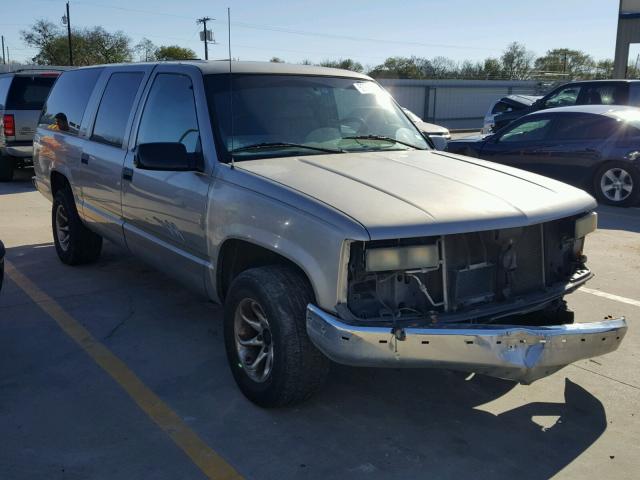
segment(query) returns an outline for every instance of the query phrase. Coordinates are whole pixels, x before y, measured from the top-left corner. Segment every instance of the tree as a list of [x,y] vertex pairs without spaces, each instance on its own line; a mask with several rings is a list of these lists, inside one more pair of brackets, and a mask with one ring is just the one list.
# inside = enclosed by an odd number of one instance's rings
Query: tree
[[358,72],[364,72],[364,67],[360,63],[352,59],[348,58],[347,59],[331,60],[325,60],[320,63],[320,66],[327,67],[343,69]]
[[560,77],[566,77],[570,78],[590,76],[593,72],[595,65],[593,58],[584,52],[565,48],[560,48],[547,51],[545,55],[536,59],[535,64],[536,70],[549,74],[556,74]]
[[133,49],[140,55],[139,60],[145,62],[150,61],[154,61],[156,58],[156,52],[157,48],[155,44],[150,40],[144,37]]
[[270,62],[275,63],[284,63],[286,62],[282,59],[278,57],[275,56],[270,59]]
[[192,60],[197,58],[196,53],[192,50],[188,48],[181,47],[177,45],[171,45],[167,46],[162,46],[156,49],[154,55],[156,60],[160,61],[179,60]]
[[483,71],[484,69],[483,75],[485,79],[498,79],[502,78],[502,65],[499,59],[493,58],[488,58],[484,60]]
[[424,77],[421,66],[421,63],[417,57],[388,57],[384,63],[375,67],[368,74],[377,78],[419,79]]
[[[72,29],[72,43],[75,65],[88,65],[108,63],[118,63],[131,61],[132,57],[131,39],[122,32],[111,33],[100,27],[82,29]],[[28,30],[23,30],[21,34],[23,41],[28,45],[39,49],[38,53],[32,59],[34,63],[44,65],[68,65],[68,46],[66,33],[53,23],[46,20],[39,20]]]
[[501,57],[502,69],[503,75],[508,79],[513,79],[522,80],[530,78],[534,56],[532,52],[528,51],[524,45],[517,42],[513,42],[509,44]]

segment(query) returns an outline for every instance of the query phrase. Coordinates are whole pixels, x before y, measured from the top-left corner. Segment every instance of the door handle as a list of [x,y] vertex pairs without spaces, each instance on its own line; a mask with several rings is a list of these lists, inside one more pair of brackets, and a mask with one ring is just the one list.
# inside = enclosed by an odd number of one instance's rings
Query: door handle
[[86,164],[88,164],[89,160],[89,154],[83,152],[81,155],[81,163]]
[[124,180],[131,181],[133,176],[133,169],[128,167],[124,167],[122,171],[122,177]]

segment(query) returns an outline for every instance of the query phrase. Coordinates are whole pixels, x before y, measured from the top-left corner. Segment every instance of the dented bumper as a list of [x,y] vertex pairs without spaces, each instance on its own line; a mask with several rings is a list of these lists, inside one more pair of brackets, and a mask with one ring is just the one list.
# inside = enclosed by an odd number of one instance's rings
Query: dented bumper
[[441,327],[407,328],[395,333],[390,327],[356,326],[345,323],[313,305],[308,305],[306,322],[308,335],[317,348],[335,362],[355,366],[380,367],[435,367],[474,372],[527,384],[551,374],[574,361],[602,355],[617,350],[627,330],[625,318],[608,319],[600,322],[538,327],[470,324]]

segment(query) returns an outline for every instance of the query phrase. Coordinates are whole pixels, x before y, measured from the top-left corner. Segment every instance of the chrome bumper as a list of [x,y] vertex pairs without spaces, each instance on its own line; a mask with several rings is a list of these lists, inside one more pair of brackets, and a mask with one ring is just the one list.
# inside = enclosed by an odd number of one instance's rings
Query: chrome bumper
[[578,360],[603,355],[617,349],[627,330],[627,325],[624,317],[599,322],[540,327],[493,325],[459,325],[443,327],[407,328],[395,333],[389,327],[361,326],[349,325],[311,304],[307,308],[306,322],[308,335],[317,348],[333,361],[346,365],[376,367],[435,367],[474,372],[527,384],[551,374],[565,366]]

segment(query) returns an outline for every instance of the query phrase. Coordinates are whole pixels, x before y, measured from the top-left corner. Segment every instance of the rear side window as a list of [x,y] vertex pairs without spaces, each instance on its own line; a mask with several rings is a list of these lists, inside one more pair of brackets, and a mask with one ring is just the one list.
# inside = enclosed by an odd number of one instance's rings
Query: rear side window
[[593,85],[588,85],[583,88],[581,103],[584,104],[601,105],[624,105],[628,104],[628,91],[626,85],[604,84],[591,84]]
[[0,78],[0,110],[5,109],[5,103],[11,83],[13,76],[4,76]]
[[55,82],[57,77],[30,76],[16,76],[13,81],[9,90],[5,108],[9,110],[41,110],[51,89]]
[[91,139],[97,141],[120,147],[123,143],[125,131],[131,112],[136,95],[143,77],[143,72],[119,72],[111,75],[103,94],[97,114]]
[[608,117],[597,115],[583,115],[579,116],[569,115],[563,115],[554,120],[552,137],[557,140],[601,140],[610,138],[617,134],[621,135],[623,130],[624,125]]
[[97,68],[68,71],[60,76],[46,102],[39,124],[42,127],[77,135],[81,124],[85,109],[102,69]]

